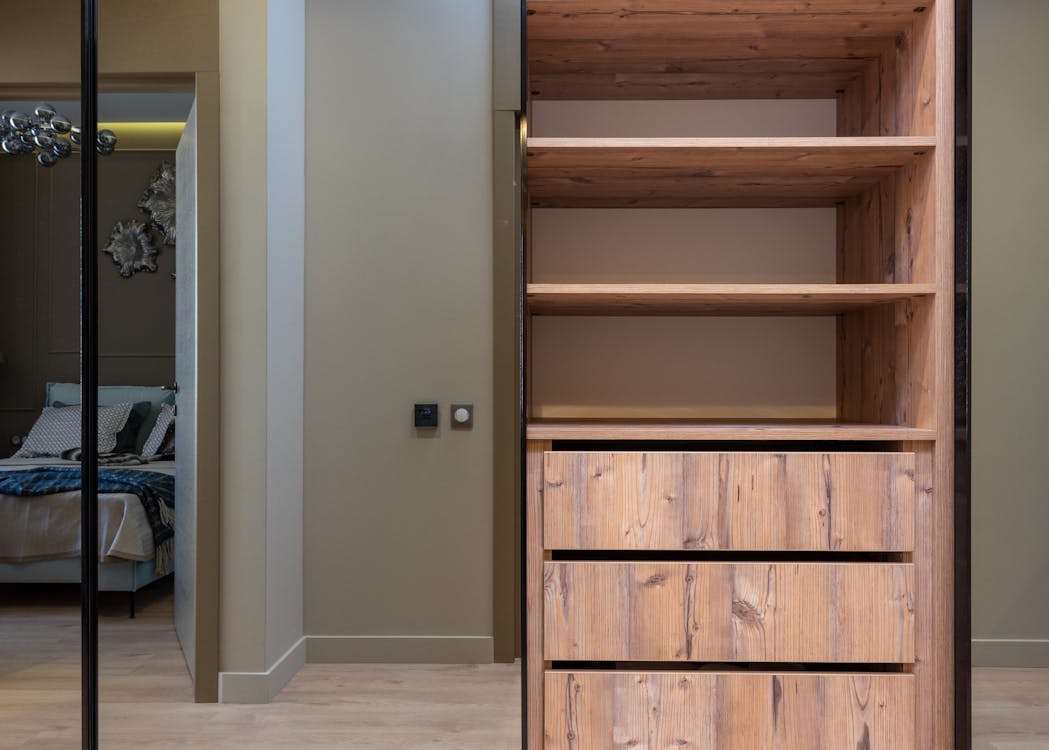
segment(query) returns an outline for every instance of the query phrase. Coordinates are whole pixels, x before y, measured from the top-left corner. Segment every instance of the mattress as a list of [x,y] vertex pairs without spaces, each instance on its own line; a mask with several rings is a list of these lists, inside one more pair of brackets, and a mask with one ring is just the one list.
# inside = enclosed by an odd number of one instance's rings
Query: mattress
[[[79,557],[81,508],[79,491],[28,498],[0,494],[0,562],[26,562]],[[122,560],[147,561],[155,557],[151,528],[141,502],[135,494],[106,493],[99,496],[99,548],[101,561]],[[0,472],[45,466],[79,466],[78,462],[49,458],[0,458]],[[175,461],[160,461],[138,466],[120,466],[124,469],[151,471],[171,475],[175,474]]]

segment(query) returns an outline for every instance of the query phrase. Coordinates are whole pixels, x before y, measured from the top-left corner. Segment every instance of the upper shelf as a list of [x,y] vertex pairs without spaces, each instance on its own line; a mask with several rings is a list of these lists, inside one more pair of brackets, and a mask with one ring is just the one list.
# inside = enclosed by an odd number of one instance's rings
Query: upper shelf
[[593,315],[616,316],[652,315],[831,315],[935,294],[935,284],[885,284],[869,285],[847,284],[543,284],[528,284],[527,291],[529,311],[535,314],[556,315]]
[[526,164],[529,199],[535,207],[803,207],[830,206],[873,187],[884,177],[932,152],[936,141],[931,136],[898,137],[722,138],[528,138]]
[[933,3],[895,0],[762,0],[759,13],[742,11],[739,3],[722,0],[529,0],[527,21],[529,90],[531,98],[553,99],[782,98],[832,98],[862,76],[867,65],[892,52],[898,37],[912,27]]
[[936,439],[936,429],[886,424],[873,424],[807,420],[742,421],[735,422],[692,420],[617,420],[587,419],[583,420],[530,420],[527,426],[527,439],[532,440],[689,440],[721,441],[727,440],[870,441],[927,441]]

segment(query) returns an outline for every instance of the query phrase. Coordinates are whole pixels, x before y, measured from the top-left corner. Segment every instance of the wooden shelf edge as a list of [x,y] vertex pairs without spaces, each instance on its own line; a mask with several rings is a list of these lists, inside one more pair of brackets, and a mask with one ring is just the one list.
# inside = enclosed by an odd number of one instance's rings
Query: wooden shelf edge
[[530,149],[618,149],[622,150],[643,149],[720,149],[757,150],[770,149],[809,150],[892,149],[935,148],[937,144],[936,136],[823,136],[801,137],[619,137],[541,137],[531,136],[526,139],[526,147]]
[[528,440],[729,440],[893,441],[934,441],[937,436],[936,429],[893,425],[797,421],[741,422],[713,422],[674,420],[658,421],[596,420],[532,420],[527,424],[526,435]]
[[936,295],[936,284],[574,284],[533,283],[526,286],[529,312],[540,315],[713,314],[773,315],[780,314],[833,314]]

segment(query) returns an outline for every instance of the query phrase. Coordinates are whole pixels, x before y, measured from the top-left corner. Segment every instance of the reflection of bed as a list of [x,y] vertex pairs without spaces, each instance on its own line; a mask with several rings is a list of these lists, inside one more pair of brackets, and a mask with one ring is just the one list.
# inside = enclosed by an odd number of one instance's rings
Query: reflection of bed
[[[39,583],[74,583],[80,581],[80,520],[81,508],[79,492],[62,492],[30,498],[0,494],[0,582]],[[158,574],[154,562],[155,551],[151,527],[141,500],[135,494],[103,493],[99,497],[100,591],[128,591],[131,616],[134,616],[134,592],[167,574]],[[43,466],[78,466],[75,462],[52,458],[0,458],[0,471],[22,470]],[[174,475],[175,461],[158,461],[146,464],[121,468]]]

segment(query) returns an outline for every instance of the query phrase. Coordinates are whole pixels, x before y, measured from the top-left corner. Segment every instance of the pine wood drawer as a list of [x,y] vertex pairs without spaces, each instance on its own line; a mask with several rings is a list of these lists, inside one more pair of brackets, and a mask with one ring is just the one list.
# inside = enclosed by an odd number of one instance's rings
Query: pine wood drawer
[[550,452],[545,453],[543,471],[544,545],[545,549],[667,550],[899,551],[914,550],[915,454],[909,453]]
[[903,563],[769,563],[548,561],[544,565],[544,658],[548,660],[866,663],[908,663],[914,661],[914,566]]
[[544,750],[595,750],[690,747],[712,750],[764,750],[769,747],[796,750],[821,750],[828,748],[875,750],[912,750],[915,746],[915,680],[910,674],[653,672],[547,672],[544,676]]

